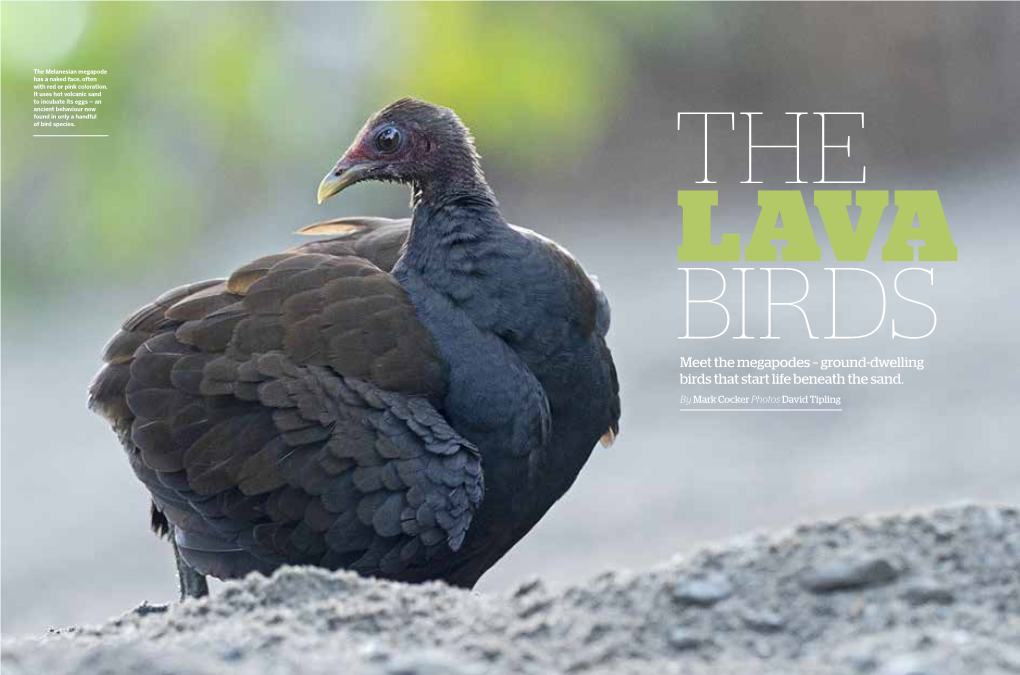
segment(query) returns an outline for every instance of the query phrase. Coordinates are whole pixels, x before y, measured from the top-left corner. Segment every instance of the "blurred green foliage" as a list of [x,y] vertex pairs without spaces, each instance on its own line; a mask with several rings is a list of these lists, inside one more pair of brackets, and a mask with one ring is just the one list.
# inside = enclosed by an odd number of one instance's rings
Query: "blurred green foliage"
[[[628,57],[635,45],[678,26],[662,18],[706,15],[703,9],[576,3],[378,3],[2,3],[2,28],[3,200],[2,283],[8,307],[89,280],[117,284],[159,261],[173,260],[195,247],[195,238],[243,215],[253,231],[261,227],[258,205],[289,200],[299,184],[311,183],[346,145],[347,137],[372,110],[400,96],[413,95],[454,107],[476,132],[490,166],[495,162],[526,171],[553,171],[555,156],[583,157],[599,145],[612,120],[633,64]],[[100,120],[84,133],[109,133],[109,138],[73,139],[32,138],[32,68],[106,68],[109,72]],[[335,149],[323,153],[327,140]]]
[[554,154],[569,150],[584,152],[599,137],[611,108],[610,104],[625,66],[621,46],[609,24],[598,19],[588,5],[536,3],[438,3],[413,5],[399,14],[401,34],[408,37],[406,63],[418,65],[400,70],[393,90],[406,92],[453,107],[465,120],[480,120],[475,133],[484,135],[485,147],[496,148],[518,163],[534,159],[535,147]]

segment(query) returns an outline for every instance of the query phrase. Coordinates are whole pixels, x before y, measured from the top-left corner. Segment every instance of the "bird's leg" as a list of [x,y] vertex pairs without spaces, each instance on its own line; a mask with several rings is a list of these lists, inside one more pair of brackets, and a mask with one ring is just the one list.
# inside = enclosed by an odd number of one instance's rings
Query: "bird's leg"
[[180,595],[181,602],[188,598],[200,598],[208,595],[208,585],[205,576],[200,574],[190,567],[181,554],[176,542],[173,532],[171,532],[170,539],[174,552],[178,574]]

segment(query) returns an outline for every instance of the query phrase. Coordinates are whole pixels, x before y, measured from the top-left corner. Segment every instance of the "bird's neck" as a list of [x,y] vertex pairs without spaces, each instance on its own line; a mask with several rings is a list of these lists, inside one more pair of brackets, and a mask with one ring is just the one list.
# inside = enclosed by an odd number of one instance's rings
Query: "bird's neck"
[[500,213],[495,196],[484,180],[480,183],[462,182],[436,190],[427,187],[415,193],[412,222],[404,254],[404,263],[426,275],[441,271],[458,272],[461,265],[470,266],[472,259],[499,240],[504,233],[510,230]]
[[458,156],[450,157],[440,169],[431,173],[428,177],[415,180],[411,185],[411,204],[416,210],[420,205],[433,211],[446,205],[460,202],[468,204],[489,203],[495,208],[498,204],[494,193],[487,182],[475,155],[468,153],[464,157]]

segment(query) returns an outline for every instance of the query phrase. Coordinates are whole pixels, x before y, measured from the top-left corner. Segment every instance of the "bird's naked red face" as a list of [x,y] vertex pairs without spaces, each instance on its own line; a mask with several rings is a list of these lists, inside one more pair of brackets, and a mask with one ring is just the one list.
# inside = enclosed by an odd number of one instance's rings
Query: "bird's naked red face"
[[322,202],[350,186],[363,181],[372,180],[407,183],[414,179],[414,166],[427,159],[422,155],[429,149],[424,133],[411,124],[375,118],[365,125],[349,149],[320,184],[318,192],[318,203]]

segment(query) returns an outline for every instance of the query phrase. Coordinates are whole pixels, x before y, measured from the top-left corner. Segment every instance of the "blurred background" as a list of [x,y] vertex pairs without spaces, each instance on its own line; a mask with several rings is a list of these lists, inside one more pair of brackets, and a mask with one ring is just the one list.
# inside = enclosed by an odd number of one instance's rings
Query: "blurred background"
[[[171,549],[148,532],[147,498],[105,422],[85,410],[85,392],[105,341],[130,312],[174,285],[219,276],[257,256],[299,243],[292,230],[316,220],[346,214],[405,215],[409,195],[397,186],[363,186],[317,208],[315,188],[369,114],[397,97],[413,95],[454,107],[472,129],[507,218],[559,240],[599,277],[614,306],[610,342],[622,380],[622,433],[613,449],[598,449],[572,490],[530,535],[481,581],[480,591],[501,590],[535,574],[561,584],[616,567],[642,568],[715,539],[814,518],[922,506],[960,499],[1020,502],[1020,451],[1017,447],[1017,215],[1020,211],[1020,6],[1013,4],[652,4],[4,3],[2,7],[2,524],[2,626],[8,635],[105,620],[140,603],[173,600],[176,591]],[[868,189],[938,189],[960,255],[957,263],[934,263],[934,286],[923,273],[901,277],[900,291],[935,308],[939,325],[921,341],[890,340],[892,318],[900,333],[923,334],[931,327],[931,313],[894,296],[892,278],[909,264],[878,261],[893,215],[883,217],[867,264],[883,283],[890,303],[882,329],[865,341],[808,340],[800,313],[780,307],[773,316],[775,341],[729,339],[684,341],[684,278],[675,257],[682,233],[676,190],[703,187],[702,125],[696,116],[676,124],[678,111],[755,111],[755,143],[793,143],[792,111],[864,111],[865,129],[852,117],[826,124],[830,145],[851,136],[851,159],[828,152],[827,177],[857,178],[866,164]],[[924,358],[924,371],[903,371],[903,386],[803,389],[842,397],[842,413],[680,413],[680,395],[700,392],[679,383],[681,356],[739,358]],[[793,152],[761,149],[754,158],[756,185],[747,185],[747,118],[739,115],[733,132],[724,118],[713,118],[709,160],[721,204],[713,212],[714,232],[740,232],[745,245],[757,216],[756,189],[803,188],[824,262],[797,265],[812,281],[806,308],[815,335],[830,335],[833,254],[810,198],[813,185],[793,186]],[[109,138],[32,138],[32,68],[109,69],[100,120],[87,133],[109,133]],[[882,308],[874,280],[839,280],[840,334],[873,328]],[[801,179],[818,181],[821,149],[817,116],[802,118]],[[764,272],[748,273],[747,335],[765,336]],[[774,296],[793,301],[804,291],[802,278],[776,273]],[[692,308],[696,335],[721,329],[717,307]],[[691,297],[715,297],[719,278],[705,272],[692,278]],[[726,303],[739,317],[739,275],[729,270]],[[711,393],[752,393],[748,388],[712,388]],[[775,386],[761,393],[799,393]]]

